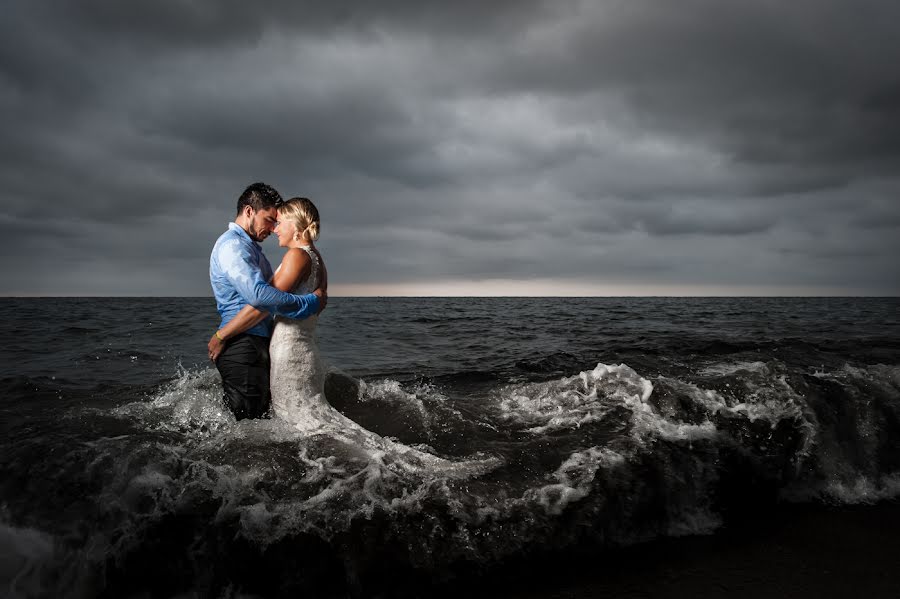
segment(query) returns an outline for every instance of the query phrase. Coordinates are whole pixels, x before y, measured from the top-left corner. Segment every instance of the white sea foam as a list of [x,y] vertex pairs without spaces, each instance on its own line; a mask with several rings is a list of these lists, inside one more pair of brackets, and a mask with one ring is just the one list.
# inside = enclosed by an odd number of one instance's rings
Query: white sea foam
[[[400,382],[392,379],[386,379],[379,381],[359,381],[359,401],[365,401],[380,400],[395,403],[411,404],[420,409],[424,409],[422,402],[419,396],[415,391],[411,393],[404,390]],[[433,391],[432,387],[422,387],[420,391]]]
[[[528,490],[517,503],[526,503],[539,506],[547,515],[558,516],[595,492],[595,480],[613,477],[626,480],[635,475],[629,464],[630,456],[606,447],[595,447],[573,452],[557,469],[551,476],[554,482]],[[664,531],[666,535],[676,536],[711,533],[721,525],[721,518],[712,511],[707,500],[708,486],[714,479],[705,480],[704,476],[697,476],[689,486],[697,485],[695,499],[686,502],[677,498],[666,505],[669,512]],[[632,542],[641,538],[636,528],[620,540]],[[672,489],[680,494],[684,481],[679,480]],[[665,493],[666,489],[655,487],[650,492]],[[601,494],[594,500],[605,500]],[[626,485],[633,490],[634,486],[630,482]],[[635,533],[636,537],[626,536]],[[509,504],[505,509],[511,511]]]
[[794,485],[784,490],[782,497],[790,501],[803,502],[814,500],[823,500],[840,504],[861,505],[870,505],[882,501],[900,498],[900,474],[885,475],[875,478],[855,474],[844,477],[836,476],[832,479],[818,484],[802,484]]
[[698,371],[698,374],[709,376],[723,376],[732,375],[740,371],[753,372],[763,372],[767,370],[766,363],[759,361],[738,361],[736,362],[722,362],[708,365],[702,369]]
[[178,377],[162,388],[148,401],[129,403],[112,410],[111,414],[139,419],[152,429],[175,430],[183,432],[191,431],[202,434],[209,434],[234,426],[235,418],[223,403],[221,381],[218,373],[213,367],[195,370],[179,370]]
[[551,476],[558,481],[527,492],[525,498],[533,501],[543,507],[548,514],[555,515],[561,514],[569,504],[581,500],[590,493],[593,482],[600,470],[623,465],[626,459],[620,454],[607,448],[593,447],[585,450],[572,453]]
[[537,434],[558,430],[576,428],[588,423],[602,420],[614,409],[624,406],[631,411],[635,438],[642,441],[654,437],[687,440],[715,436],[715,427],[710,423],[693,424],[667,420],[648,401],[653,391],[653,384],[625,364],[607,365],[600,363],[595,369],[553,381],[512,385],[501,390],[500,409],[505,419],[527,427],[528,431]]
[[659,377],[678,394],[688,398],[703,409],[711,419],[717,414],[726,414],[753,422],[762,421],[774,429],[785,420],[800,427],[802,438],[801,445],[794,457],[795,466],[799,468],[802,462],[811,456],[818,441],[817,433],[819,427],[815,413],[810,407],[803,395],[794,388],[786,375],[778,371],[776,366],[753,361],[739,368],[721,367],[716,372],[729,372],[730,382],[724,386],[727,390],[717,391],[703,388],[697,384],[671,378]]
[[900,497],[900,474],[884,476],[874,481],[867,477],[859,477],[849,482],[836,481],[828,483],[822,491],[823,495],[843,503],[854,504],[873,504],[879,501]]
[[876,379],[892,387],[896,392],[900,393],[900,365],[894,365],[877,364],[867,368],[868,372]]
[[239,508],[242,535],[264,546],[287,536],[303,533],[314,533],[319,537],[327,539],[349,527],[356,518],[371,519],[377,510],[389,513],[407,510],[420,510],[422,501],[434,483],[427,480],[402,476],[389,465],[384,454],[372,454],[365,461],[354,464],[333,460],[330,456],[310,457],[304,455],[300,458],[310,465],[309,474],[300,483],[313,491],[308,495],[280,501],[261,501]]
[[500,408],[507,419],[528,426],[529,431],[538,433],[567,428],[576,428],[589,422],[599,420],[610,410],[622,404],[639,411],[650,409],[645,403],[652,392],[652,384],[639,376],[629,367],[623,364],[616,366],[598,364],[595,369],[553,381],[512,385],[501,390]]
[[[440,403],[446,410],[449,406],[446,396],[439,392],[432,384],[418,384],[408,391],[403,388],[399,381],[388,379],[379,381],[359,381],[359,401],[364,402],[378,401],[414,410],[417,414],[420,422],[427,428],[433,424],[434,416],[426,405],[426,401]],[[458,415],[456,409],[449,409]]]
[[818,370],[812,376],[841,386],[843,394],[844,412],[849,415],[832,423],[819,434],[815,468],[806,481],[793,485],[784,492],[785,498],[801,501],[816,499],[853,504],[868,504],[900,496],[900,473],[878,473],[879,456],[884,444],[891,442],[884,436],[885,410],[900,414],[900,366],[881,364],[858,366],[846,364],[833,371]]
[[[130,513],[130,522],[122,522],[114,546],[101,535],[92,542],[109,554],[122,554],[140,537],[140,523],[177,510],[186,498],[213,498],[222,501],[215,519],[227,519],[229,514],[239,515],[242,534],[264,545],[289,535],[307,532],[326,538],[346,528],[357,518],[371,518],[377,511],[421,510],[420,501],[450,480],[463,480],[479,476],[501,464],[497,458],[476,453],[454,461],[434,455],[426,446],[409,446],[355,426],[335,427],[325,423],[317,430],[301,431],[280,419],[236,421],[221,405],[221,388],[215,370],[185,371],[148,401],[129,404],[118,409],[115,414],[143,423],[148,430],[175,431],[188,436],[184,445],[169,446],[151,441],[127,451],[128,459],[120,459],[102,476],[106,481],[101,498],[111,513]],[[396,380],[371,383],[359,382],[359,401],[382,401],[413,408],[427,417],[424,400],[439,402],[447,400],[431,386],[418,386],[407,392]],[[107,466],[107,455],[123,455],[122,438],[106,438],[92,444],[97,469]],[[198,433],[202,422],[209,427]]]
[[749,421],[764,420],[774,427],[781,421],[787,419],[804,419],[806,403],[792,386],[785,375],[775,372],[767,365],[760,362],[755,362],[753,368],[737,368],[727,371],[731,374],[746,373],[746,376],[735,376],[728,385],[729,393],[704,389],[696,384],[669,378],[664,379],[671,387],[686,395],[712,413],[725,412],[746,417]]
[[[184,373],[148,401],[121,407],[118,413],[147,424],[147,429],[180,432],[131,441],[128,436],[100,439],[89,446],[99,457],[88,465],[92,478],[106,481],[97,498],[110,529],[97,534],[89,543],[101,564],[108,556],[123,555],[144,539],[153,522],[200,505],[213,505],[212,523],[239,523],[239,534],[262,546],[305,532],[327,540],[350,529],[359,520],[379,518],[402,521],[411,513],[453,538],[460,552],[479,552],[477,543],[466,539],[475,526],[500,531],[509,518],[521,526],[522,512],[554,517],[575,509],[609,476],[633,476],[628,462],[658,439],[683,440],[712,438],[719,434],[711,420],[694,425],[660,413],[651,401],[655,385],[626,365],[597,365],[595,369],[553,381],[512,385],[497,392],[501,419],[535,435],[574,428],[605,418],[613,409],[631,418],[632,439],[619,439],[615,449],[597,446],[572,452],[557,468],[507,496],[503,483],[491,482],[476,493],[465,490],[468,483],[497,465],[497,460],[477,455],[457,463],[437,458],[430,464],[426,447],[410,447],[390,439],[364,444],[351,434],[333,430],[304,434],[278,420],[234,421],[230,414],[212,413],[212,427],[204,420],[214,405],[222,413],[218,375],[211,369]],[[703,407],[710,416],[720,412],[776,424],[783,418],[806,418],[803,399],[775,366],[755,362],[729,372],[737,379],[733,396],[674,379],[657,379]],[[703,500],[714,480],[714,468],[701,466],[673,476],[698,479],[673,481],[671,487],[647,492],[671,492],[672,512],[659,532],[673,535],[706,533],[721,524]],[[387,402],[428,413],[434,402],[451,403],[437,390],[428,386],[406,388],[394,380],[360,384],[358,400]],[[815,492],[842,502],[866,502],[897,496],[900,480],[836,477]],[[842,377],[879,377],[889,389],[897,380],[894,367],[869,367],[864,373],[843,370]],[[200,435],[194,432],[201,422],[210,427]],[[185,440],[183,444],[165,445],[171,437]]]
[[887,397],[900,399],[900,365],[877,364],[864,366],[856,366],[845,364],[839,369],[831,372],[817,371],[813,375],[819,378],[836,382],[844,385],[865,386],[873,385]]

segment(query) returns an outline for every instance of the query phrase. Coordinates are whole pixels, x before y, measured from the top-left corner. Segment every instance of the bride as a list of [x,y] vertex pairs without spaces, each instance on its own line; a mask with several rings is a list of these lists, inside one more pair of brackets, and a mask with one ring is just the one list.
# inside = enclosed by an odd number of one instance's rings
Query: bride
[[[324,396],[326,370],[320,357],[316,336],[317,314],[302,320],[276,316],[269,349],[271,366],[270,375],[272,410],[274,416],[291,424],[301,430],[311,430],[327,423],[347,425],[351,422],[330,406]],[[320,287],[327,292],[327,274],[321,255],[313,243],[318,239],[320,223],[318,210],[310,199],[293,197],[278,208],[278,221],[275,230],[280,246],[289,248],[274,276],[275,286],[284,285],[285,290],[300,295],[309,293]]]

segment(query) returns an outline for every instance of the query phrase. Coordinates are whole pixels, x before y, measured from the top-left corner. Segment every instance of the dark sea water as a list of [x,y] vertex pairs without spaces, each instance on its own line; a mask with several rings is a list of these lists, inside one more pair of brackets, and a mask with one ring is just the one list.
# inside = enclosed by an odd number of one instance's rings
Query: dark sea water
[[[206,298],[136,299],[59,299],[0,299],[0,593],[12,597],[225,597],[501,595],[529,597],[649,596],[898,596],[900,575],[881,564],[896,564],[900,527],[900,298],[332,298],[319,323],[320,346],[332,369],[326,390],[330,403],[366,428],[396,441],[397,452],[361,452],[340,438],[297,435],[277,420],[235,421],[222,402],[218,373],[206,360],[206,343],[217,324],[214,302]],[[456,467],[436,470],[406,468],[403,447],[450,459]]]

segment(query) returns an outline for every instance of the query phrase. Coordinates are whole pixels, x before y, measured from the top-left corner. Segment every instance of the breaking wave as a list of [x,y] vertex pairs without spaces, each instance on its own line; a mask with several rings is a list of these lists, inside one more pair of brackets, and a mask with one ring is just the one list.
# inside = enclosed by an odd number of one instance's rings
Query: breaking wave
[[[452,390],[424,381],[360,380],[332,370],[325,390],[331,403],[389,442],[377,451],[336,434],[304,435],[276,420],[236,421],[222,405],[218,375],[211,369],[183,371],[143,401],[126,401],[110,412],[89,408],[68,412],[67,423],[93,418],[90,437],[73,439],[66,452],[22,463],[19,478],[55,480],[56,500],[70,507],[56,515],[50,506],[5,505],[0,573],[12,598],[51,593],[70,596],[125,595],[148,589],[157,594],[235,589],[250,593],[326,592],[375,587],[399,573],[439,580],[470,564],[490,564],[536,548],[565,548],[587,540],[602,545],[629,544],[661,536],[708,533],[749,506],[780,501],[874,502],[900,495],[900,368],[882,364],[801,370],[770,360],[715,362],[678,374],[643,375],[627,364],[603,365],[550,380],[496,385],[478,396],[456,397]],[[44,530],[10,524],[35,510],[43,515]],[[455,467],[442,470],[411,458],[427,454]],[[45,440],[34,438],[18,449],[38,451]],[[161,579],[155,573],[164,568],[172,575]]]

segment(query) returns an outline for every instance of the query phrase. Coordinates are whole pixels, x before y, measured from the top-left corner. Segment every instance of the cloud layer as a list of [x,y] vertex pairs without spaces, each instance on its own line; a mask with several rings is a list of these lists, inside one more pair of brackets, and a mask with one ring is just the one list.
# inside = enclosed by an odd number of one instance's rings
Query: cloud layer
[[[900,6],[887,0],[768,2],[727,0],[563,2],[267,3],[90,0],[78,3],[11,1],[0,25],[0,92],[4,137],[0,167],[0,225],[4,238],[1,294],[206,295],[208,250],[232,217],[236,198],[248,183],[264,179],[287,196],[307,195],[321,208],[323,247],[335,292],[493,292],[496,281],[510,281],[510,289],[564,294],[629,290],[879,294],[900,294],[900,81],[893,59],[900,51],[893,24],[900,22]],[[271,240],[264,245],[274,262],[281,256]]]

